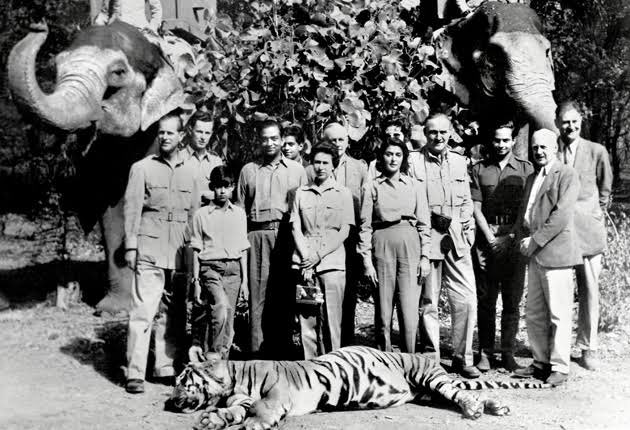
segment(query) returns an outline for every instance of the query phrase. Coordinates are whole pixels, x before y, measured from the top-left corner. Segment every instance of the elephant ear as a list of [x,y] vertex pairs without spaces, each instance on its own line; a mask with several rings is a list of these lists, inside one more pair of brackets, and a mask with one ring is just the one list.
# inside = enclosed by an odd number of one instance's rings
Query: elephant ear
[[165,63],[159,70],[152,82],[150,86],[145,92],[142,101],[142,114],[141,127],[142,131],[146,131],[150,126],[166,114],[181,106],[184,102],[184,93],[182,85],[172,68]]
[[433,81],[456,96],[462,103],[467,104],[470,102],[470,93],[466,85],[459,80],[458,75],[462,70],[463,66],[453,51],[453,38],[447,27],[434,33],[433,44],[437,57],[441,65],[441,73],[433,76]]

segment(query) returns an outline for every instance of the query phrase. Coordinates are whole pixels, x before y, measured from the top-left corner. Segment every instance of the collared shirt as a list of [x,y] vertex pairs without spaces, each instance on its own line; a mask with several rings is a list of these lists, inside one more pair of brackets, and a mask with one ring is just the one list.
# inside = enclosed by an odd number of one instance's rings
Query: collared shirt
[[[355,225],[352,197],[349,189],[338,184],[332,177],[319,186],[313,184],[301,186],[296,192],[290,219],[292,223],[299,219],[301,226],[301,230],[304,235],[311,250],[317,251],[325,246],[326,241],[330,240],[330,236],[346,225]],[[319,272],[330,270],[345,270],[345,247],[341,244],[337,249],[324,257],[315,269]],[[297,254],[294,259],[297,263]]]
[[472,219],[473,207],[470,191],[470,179],[468,174],[466,158],[453,151],[448,150],[438,155],[434,154],[425,146],[420,152],[422,158],[419,160],[415,177],[426,180],[428,200],[430,210],[450,216],[455,220],[459,220],[463,223]]
[[430,216],[427,201],[427,192],[423,183],[401,173],[398,178],[393,180],[382,175],[364,186],[363,198],[361,210],[361,221],[357,251],[366,260],[371,258],[373,224],[385,222],[395,222],[403,220],[407,221],[417,229],[421,243],[421,255],[428,257],[430,248]]
[[514,224],[523,195],[526,179],[533,171],[533,167],[530,161],[522,160],[512,154],[507,158],[507,163],[503,169],[496,161],[490,159],[481,161],[472,167],[471,197],[473,201],[478,201],[482,203],[482,212],[489,224]]
[[580,139],[576,139],[572,142],[568,144],[563,142],[562,147],[562,153],[564,164],[566,164],[573,167],[575,163],[575,156]]
[[281,157],[275,164],[263,164],[259,162],[251,162],[245,165],[241,171],[239,178],[237,192],[237,203],[244,208],[249,220],[255,222],[263,222],[287,220],[295,191],[299,186],[307,183],[306,173],[303,167],[297,162]]
[[[346,154],[344,154],[340,159],[338,167],[333,171],[334,177],[337,183],[348,188],[352,194],[353,198],[354,211],[355,215],[355,223],[358,224],[361,202],[362,188],[367,181],[369,181],[367,165],[364,160],[358,160]],[[309,165],[307,171],[309,179],[312,182],[315,175],[312,165]]]
[[186,162],[190,163],[195,173],[195,179],[197,182],[197,186],[202,196],[210,200],[213,198],[213,193],[209,189],[210,174],[215,167],[223,165],[223,160],[218,156],[206,150],[200,157],[189,145],[182,151],[187,158]]
[[247,222],[245,213],[243,209],[229,202],[225,208],[218,207],[212,202],[207,206],[203,207],[195,212],[192,225],[191,247],[199,252],[199,260],[237,259],[241,257],[241,253],[250,247],[247,237]]
[[538,193],[551,167],[556,160],[555,159],[550,161],[547,165],[540,169],[533,183],[527,204],[526,209],[524,216],[524,221],[527,225],[527,226],[531,225],[531,219],[532,209],[537,199]]
[[143,261],[165,269],[175,269],[183,263],[181,259],[181,249],[189,238],[192,215],[198,207],[199,195],[192,170],[180,155],[173,165],[158,155],[152,155],[132,164],[128,183],[124,198],[124,216],[125,248],[138,250],[138,261]]

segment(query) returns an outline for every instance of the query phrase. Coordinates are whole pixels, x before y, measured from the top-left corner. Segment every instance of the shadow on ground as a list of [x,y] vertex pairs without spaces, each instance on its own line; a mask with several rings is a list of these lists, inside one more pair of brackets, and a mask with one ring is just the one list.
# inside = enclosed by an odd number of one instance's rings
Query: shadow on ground
[[45,263],[30,265],[12,269],[0,269],[0,292],[13,307],[29,306],[35,303],[46,301],[50,294],[56,291],[57,285],[62,285],[70,281],[78,281],[81,287],[83,301],[92,306],[104,297],[108,287],[105,262],[83,261],[77,261],[65,262],[54,261]]
[[124,380],[123,367],[126,363],[126,350],[127,320],[121,320],[107,321],[95,327],[95,338],[78,337],[73,339],[67,344],[59,348],[61,352],[72,357],[82,364],[87,365],[91,365],[99,374],[103,376],[111,382],[118,385]]

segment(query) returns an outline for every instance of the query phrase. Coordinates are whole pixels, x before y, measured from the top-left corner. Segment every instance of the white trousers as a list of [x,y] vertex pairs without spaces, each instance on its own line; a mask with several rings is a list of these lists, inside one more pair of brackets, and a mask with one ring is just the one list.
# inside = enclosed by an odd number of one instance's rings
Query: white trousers
[[576,343],[579,348],[589,350],[596,350],[598,345],[599,299],[599,278],[602,268],[602,254],[598,254],[593,256],[583,257],[583,264],[575,267],[579,302],[578,323]]
[[572,267],[564,268],[545,268],[531,259],[528,265],[528,286],[526,310],[526,321],[529,340],[534,360],[534,365],[541,368],[548,364],[552,371],[568,374],[570,360],[572,313],[573,290]]

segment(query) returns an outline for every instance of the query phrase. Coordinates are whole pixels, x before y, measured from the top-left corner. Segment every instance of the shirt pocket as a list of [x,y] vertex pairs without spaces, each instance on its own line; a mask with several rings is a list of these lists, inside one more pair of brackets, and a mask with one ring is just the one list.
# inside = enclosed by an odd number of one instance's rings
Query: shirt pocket
[[310,233],[316,227],[317,207],[314,203],[304,203],[299,208],[299,212],[302,225],[302,231],[305,233]]
[[164,207],[168,206],[168,185],[166,182],[156,181],[152,181],[147,184],[148,195],[149,193],[148,205],[152,208],[158,209]]
[[160,246],[159,242],[160,232],[160,222],[157,218],[153,218],[153,214],[157,215],[158,214],[149,212],[150,216],[144,215],[141,220],[138,235],[138,260],[148,262],[155,265],[155,255],[159,252]]
[[462,206],[470,193],[469,188],[469,184],[466,177],[462,176],[463,177],[457,177],[452,180],[452,184],[453,206]]
[[192,187],[180,186],[176,190],[176,209],[180,209],[186,211],[188,211],[192,206]]
[[341,214],[342,208],[340,199],[336,199],[337,201],[326,204],[324,208],[324,221],[325,225],[323,227],[327,229],[334,229],[339,230],[341,226]]

